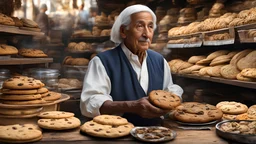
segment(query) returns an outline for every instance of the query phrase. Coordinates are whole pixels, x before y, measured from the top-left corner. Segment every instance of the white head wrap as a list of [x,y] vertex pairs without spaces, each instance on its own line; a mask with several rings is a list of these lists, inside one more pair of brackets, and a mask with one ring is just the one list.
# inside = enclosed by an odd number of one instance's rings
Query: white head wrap
[[138,5],[133,5],[128,7],[123,10],[117,18],[112,27],[111,32],[111,40],[116,43],[121,43],[123,41],[120,35],[120,28],[122,25],[126,25],[130,24],[131,20],[130,15],[131,15],[135,13],[141,12],[143,11],[148,12],[152,15],[154,24],[154,29],[156,29],[156,16],[152,10],[148,7],[144,5],[136,4]]

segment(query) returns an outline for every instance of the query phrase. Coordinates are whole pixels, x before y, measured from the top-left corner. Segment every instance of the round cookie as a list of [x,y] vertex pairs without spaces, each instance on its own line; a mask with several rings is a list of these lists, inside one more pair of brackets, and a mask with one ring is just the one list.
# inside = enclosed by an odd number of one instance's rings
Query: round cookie
[[48,112],[43,112],[38,115],[38,117],[45,118],[49,118],[47,119],[53,118],[57,118],[55,119],[62,118],[67,118],[75,116],[74,115],[74,113],[61,111],[46,111]]
[[256,105],[251,105],[253,106],[250,106],[247,112],[248,113],[248,117],[255,120],[256,118]]
[[162,90],[154,90],[149,93],[149,101],[156,106],[163,109],[173,109],[177,106],[180,105],[181,101],[180,97],[172,93]]
[[2,94],[1,96],[0,94],[0,99],[5,100],[34,100],[42,98],[41,97],[41,95],[40,94],[36,94],[24,95],[6,95]]
[[180,106],[176,107],[176,109],[173,116],[174,116],[175,119],[182,122],[191,123],[204,123],[212,121],[221,119],[223,114],[221,110],[218,109],[214,106],[209,104],[205,104],[194,102],[184,102],[186,103],[182,103]]
[[28,105],[39,104],[46,103],[46,101],[42,99],[37,99],[35,100],[28,100],[24,101],[12,100],[4,100],[1,102],[5,104],[16,105]]
[[222,119],[225,120],[236,120],[236,118],[238,115],[224,114],[223,113]]
[[58,99],[61,98],[61,94],[56,92],[51,92],[53,91],[49,92],[48,93],[48,94],[42,98],[46,101],[53,101]]
[[199,70],[199,75],[202,76],[210,76],[207,74],[207,70],[212,67],[204,67]]
[[94,116],[93,121],[99,123],[99,124],[108,125],[115,125],[115,126],[128,124],[128,123],[127,119],[123,118],[119,116],[111,115],[100,115],[95,117]]
[[1,139],[0,137],[0,142],[9,143],[29,143],[39,141],[41,140],[43,136],[41,135],[40,137],[33,139],[26,140],[22,140],[16,141],[18,140],[13,140]]
[[80,120],[78,118],[74,117],[70,117],[68,118],[52,119],[40,119],[38,120],[38,124],[41,128],[55,130],[64,130],[76,128],[80,126],[81,124]]
[[236,66],[229,64],[230,65],[226,65],[222,67],[221,66],[220,72],[221,76],[228,79],[236,79],[237,74],[241,73],[240,72],[237,68]]
[[239,80],[243,81],[256,82],[256,78],[253,78],[245,77],[240,73],[236,75],[236,78]]
[[206,56],[202,55],[198,55],[200,56],[191,56],[188,60],[188,62],[194,64],[201,60],[206,58]]
[[35,93],[40,94],[48,92],[48,89],[44,87],[37,89],[37,92]]
[[256,120],[256,119],[255,119],[248,117],[248,113],[242,113],[244,114],[240,114],[236,116],[236,120]]
[[38,127],[32,124],[26,124],[22,125],[20,124],[16,124],[14,125],[0,126],[0,141],[7,142],[25,142],[29,142],[39,140],[42,138],[42,133],[38,128]]
[[131,129],[134,127],[133,124],[129,123],[124,125],[116,126],[108,125],[104,125],[97,123],[93,121],[89,121],[85,123],[80,127],[81,132],[83,132],[93,136],[107,138],[116,138],[125,136],[130,134]]
[[36,94],[37,92],[37,90],[35,89],[26,90],[22,90],[8,89],[1,89],[0,92],[4,94],[10,94],[19,95],[23,95]]
[[7,115],[27,115],[34,114],[39,112],[44,108],[40,107],[38,108],[23,109],[10,109],[0,108],[0,114]]
[[219,102],[216,106],[218,109],[222,110],[223,113],[228,114],[237,114],[235,115],[239,114],[246,113],[248,109],[249,108],[245,105],[241,103],[232,101],[231,102],[227,101],[221,101],[223,102]]
[[13,77],[4,81],[3,86],[3,88],[8,89],[35,89],[43,87],[45,85],[39,80],[37,80],[33,78],[24,76],[16,76],[14,77]]
[[246,68],[242,70],[241,73],[242,76],[252,78],[256,78],[256,68]]

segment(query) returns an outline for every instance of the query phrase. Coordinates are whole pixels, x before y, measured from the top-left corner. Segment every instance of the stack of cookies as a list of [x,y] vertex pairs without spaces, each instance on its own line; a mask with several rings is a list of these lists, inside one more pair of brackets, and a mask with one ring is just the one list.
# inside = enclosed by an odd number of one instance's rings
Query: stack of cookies
[[44,129],[57,130],[64,130],[73,129],[79,127],[81,124],[80,120],[78,118],[74,117],[74,113],[61,111],[48,111],[46,112],[42,112],[37,116],[41,118],[38,121],[39,128],[40,127]]
[[162,90],[154,90],[149,93],[149,101],[154,105],[162,109],[171,110],[176,108],[174,107],[176,107],[181,104],[181,101],[180,97],[170,92],[169,92]]
[[45,103],[46,101],[42,99],[42,93],[46,93],[48,90],[45,88],[43,88],[44,84],[39,80],[37,80],[33,78],[25,76],[16,76],[6,80],[3,84],[3,88],[1,89],[1,93],[0,98],[1,102],[5,104],[18,105],[23,105],[38,104]]
[[37,125],[29,124],[25,124],[23,125],[19,124],[16,124],[12,125],[0,126],[0,142],[9,143],[26,143],[38,141],[42,139],[42,133],[40,129]]
[[251,106],[248,110],[248,107],[246,105],[238,102],[232,101],[221,101],[223,102],[219,102],[216,106],[218,109],[222,110],[223,114],[223,115],[222,119],[227,120],[256,120],[256,105]]
[[93,120],[87,122],[83,124],[80,128],[81,132],[93,136],[107,138],[116,138],[125,136],[129,135],[132,128],[134,127],[133,124],[129,123],[126,119],[119,116],[109,115],[100,115],[95,117],[94,116]]
[[59,93],[51,91],[47,91],[47,92],[41,94],[43,100],[45,100],[47,102],[51,102],[57,100],[61,98],[61,93]]
[[23,118],[27,117],[26,118],[35,116],[41,112],[43,108],[44,107],[33,107],[29,108],[24,108],[20,109],[22,108],[14,109],[4,108],[0,108],[0,116],[7,118],[16,118],[25,117]]
[[181,122],[190,123],[205,123],[221,119],[223,114],[221,110],[212,105],[195,102],[184,102],[186,103],[182,103],[180,106],[176,107],[173,117],[177,120]]

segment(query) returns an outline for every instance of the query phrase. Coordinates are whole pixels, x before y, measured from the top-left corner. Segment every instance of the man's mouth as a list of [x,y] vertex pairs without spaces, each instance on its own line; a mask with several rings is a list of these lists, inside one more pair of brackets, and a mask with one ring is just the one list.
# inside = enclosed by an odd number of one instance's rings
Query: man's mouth
[[143,37],[142,36],[139,40],[139,42],[150,42],[150,39],[148,37],[147,39]]

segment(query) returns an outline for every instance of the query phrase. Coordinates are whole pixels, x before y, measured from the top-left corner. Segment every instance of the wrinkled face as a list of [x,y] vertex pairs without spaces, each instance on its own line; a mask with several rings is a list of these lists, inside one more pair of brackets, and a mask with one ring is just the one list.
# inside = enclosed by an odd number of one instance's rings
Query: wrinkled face
[[151,43],[153,37],[154,31],[153,17],[152,16],[149,12],[140,12],[131,15],[131,22],[128,26],[128,30],[127,27],[126,27],[122,29],[121,27],[121,35],[124,40],[124,44],[133,52],[140,51],[144,51],[148,49]]

